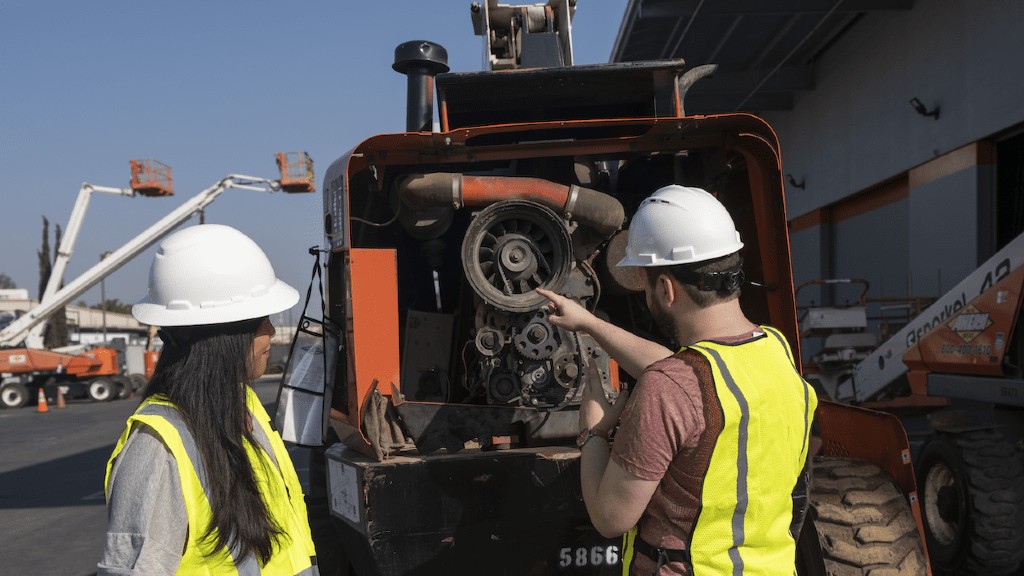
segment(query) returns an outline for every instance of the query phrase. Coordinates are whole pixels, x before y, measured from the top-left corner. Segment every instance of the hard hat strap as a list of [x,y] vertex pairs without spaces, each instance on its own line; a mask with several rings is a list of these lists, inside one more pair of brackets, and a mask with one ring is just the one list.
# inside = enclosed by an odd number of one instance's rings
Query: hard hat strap
[[745,279],[741,263],[729,270],[717,272],[704,272],[677,270],[673,275],[679,282],[691,285],[702,291],[732,293],[739,290]]

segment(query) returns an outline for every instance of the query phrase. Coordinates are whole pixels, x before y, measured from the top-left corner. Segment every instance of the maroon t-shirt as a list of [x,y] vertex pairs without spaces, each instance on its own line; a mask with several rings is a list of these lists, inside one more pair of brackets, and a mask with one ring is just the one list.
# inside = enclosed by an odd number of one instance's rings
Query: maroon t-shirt
[[[624,409],[612,448],[611,459],[627,472],[641,479],[660,482],[638,524],[638,536],[652,546],[673,549],[685,549],[699,510],[701,485],[710,459],[710,451],[698,451],[699,440],[705,432],[716,436],[722,429],[721,408],[717,404],[710,367],[700,354],[683,354],[667,358],[649,366],[641,376]],[[650,576],[656,564],[642,554],[635,554],[630,573]],[[759,331],[715,340],[724,343],[741,343],[763,333]],[[672,563],[661,569],[661,574],[688,574],[682,564]]]

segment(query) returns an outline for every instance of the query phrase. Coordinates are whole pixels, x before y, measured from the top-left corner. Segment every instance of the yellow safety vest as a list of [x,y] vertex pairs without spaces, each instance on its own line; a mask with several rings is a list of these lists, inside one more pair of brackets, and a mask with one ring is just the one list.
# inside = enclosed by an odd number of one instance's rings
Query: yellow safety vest
[[[698,342],[680,351],[691,350],[700,354],[709,362],[714,382],[714,387],[723,415],[723,428],[717,438],[700,492],[701,505],[690,540],[689,552],[694,576],[723,575],[740,576],[744,574],[791,576],[795,573],[795,542],[789,530],[793,514],[792,491],[806,461],[810,428],[817,402],[815,393],[799,374],[791,351],[784,337],[774,328],[763,326],[764,335],[739,344],[727,344],[709,341]],[[623,536],[623,574],[627,575],[635,551],[636,527]]]
[[310,531],[301,485],[283,442],[277,432],[271,428],[270,419],[255,393],[246,386],[248,408],[254,421],[261,427],[269,440],[277,466],[261,448],[246,442],[246,449],[258,486],[271,515],[283,532],[267,565],[261,567],[257,558],[252,554],[241,560],[225,547],[212,551],[208,542],[201,541],[212,520],[212,511],[204,484],[205,472],[197,446],[177,408],[163,396],[148,397],[130,418],[107,464],[105,486],[109,501],[110,470],[136,423],[144,423],[155,431],[176,459],[189,525],[186,545],[177,574],[203,576],[293,575],[316,576],[315,550]]

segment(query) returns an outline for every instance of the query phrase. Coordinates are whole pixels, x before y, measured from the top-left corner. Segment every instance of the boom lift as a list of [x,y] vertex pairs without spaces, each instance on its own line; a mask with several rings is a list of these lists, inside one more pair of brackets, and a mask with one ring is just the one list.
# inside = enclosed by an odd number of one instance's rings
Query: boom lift
[[[311,492],[325,493],[355,574],[621,574],[619,539],[603,539],[591,526],[579,490],[579,452],[574,446],[581,389],[596,385],[614,397],[627,379],[587,334],[566,332],[549,324],[537,286],[556,290],[631,331],[660,340],[635,277],[613,265],[623,255],[629,219],[640,200],[670,182],[703,187],[716,194],[733,215],[743,240],[746,274],[757,282],[743,288],[742,307],[753,320],[778,326],[800,353],[778,142],[768,123],[747,113],[688,117],[682,108],[686,88],[709,69],[686,70],[682,60],[572,67],[568,24],[576,3],[564,0],[526,6],[502,6],[491,0],[471,7],[475,31],[485,34],[490,72],[448,73],[446,50],[437,44],[416,40],[396,47],[394,69],[408,76],[407,132],[373,136],[333,162],[323,183],[326,291],[322,334],[305,318],[300,326],[323,339],[308,355],[292,354],[279,399],[278,427],[299,437],[329,425],[342,441],[326,449],[323,475],[311,464]],[[813,521],[796,522],[800,574],[849,573],[922,574],[929,569],[916,515],[916,489],[905,432],[894,416],[823,401],[817,415],[821,443],[812,495]],[[437,90],[440,132],[431,132],[434,86]],[[299,376],[316,372],[327,385],[323,392]]]
[[[40,303],[46,302],[57,292],[63,282],[65,270],[73,252],[79,231],[88,209],[93,193],[99,193],[130,197],[138,196],[151,197],[164,197],[173,195],[173,181],[170,168],[158,161],[147,159],[130,161],[132,179],[129,188],[116,188],[83,183],[57,250],[52,269],[43,293],[40,297]],[[25,336],[25,346],[32,349],[43,349],[43,333],[47,323],[40,321],[33,326]]]
[[[132,191],[148,195],[170,195],[172,191],[169,169],[154,161],[132,161],[132,188],[128,190],[104,189],[84,185],[69,225],[70,243],[58,250],[58,261],[40,303],[0,331],[0,397],[5,407],[18,407],[34,397],[28,389],[43,386],[46,382],[84,387],[90,397],[99,401],[124,394],[110,378],[111,365],[94,366],[81,372],[89,378],[81,379],[66,367],[77,357],[41,350],[41,340],[29,340],[40,335],[32,332],[53,314],[162,238],[214,201],[226,189],[239,189],[266,192],[284,191],[290,193],[312,192],[312,161],[306,153],[278,154],[278,165],[282,175],[279,181],[231,173],[191,198],[133,238],[65,286],[51,292],[51,288],[59,285],[88,202],[88,196],[94,191],[109,191],[129,196]],[[78,357],[76,364],[97,364]],[[96,356],[96,352],[86,352],[83,356]]]
[[1017,329],[1024,290],[1024,233],[1013,240],[943,296],[908,321],[879,346],[868,328],[867,283],[843,279],[824,281],[834,286],[860,284],[864,289],[851,306],[807,308],[800,327],[805,335],[823,338],[823,348],[813,358],[810,379],[835,400],[889,411],[902,416],[911,432],[921,490],[924,526],[934,563],[943,569],[958,573],[989,574],[1015,574],[1024,560],[1024,471],[1024,378],[1024,341]]

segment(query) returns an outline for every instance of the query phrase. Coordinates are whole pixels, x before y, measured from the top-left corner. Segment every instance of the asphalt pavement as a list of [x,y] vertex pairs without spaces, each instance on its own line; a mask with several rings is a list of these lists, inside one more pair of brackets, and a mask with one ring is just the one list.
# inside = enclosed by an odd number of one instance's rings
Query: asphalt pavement
[[[86,400],[68,402],[61,410],[50,404],[48,412],[38,413],[34,404],[20,409],[0,410],[0,441],[3,447],[0,462],[0,574],[22,575],[85,576],[95,574],[106,530],[106,513],[103,485],[106,462],[128,418],[139,404],[137,398],[100,403]],[[269,412],[276,397],[279,377],[264,377],[254,387]],[[290,446],[293,460],[304,485],[308,475],[308,450]]]

